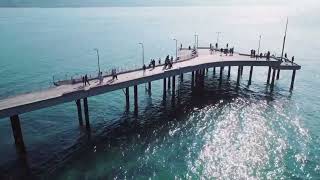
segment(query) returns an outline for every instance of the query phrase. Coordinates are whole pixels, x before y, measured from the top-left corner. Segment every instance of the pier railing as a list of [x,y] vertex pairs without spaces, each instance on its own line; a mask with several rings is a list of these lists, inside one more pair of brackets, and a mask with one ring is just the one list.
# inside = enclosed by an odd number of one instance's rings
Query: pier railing
[[[56,86],[72,84],[74,84],[82,82],[82,76],[86,75],[85,74],[81,74],[81,76],[79,73],[71,75],[70,74],[60,75],[53,76],[53,84]],[[120,67],[112,68],[106,70],[102,70],[102,73],[104,78],[113,76],[112,75],[112,69],[116,69],[117,75],[128,73],[141,70],[143,69],[142,66],[137,65],[133,65],[133,66]],[[195,54],[189,53],[179,56],[178,57],[178,58],[174,60],[173,64],[184,61],[190,60],[196,57],[198,57],[198,54]],[[96,72],[92,72],[86,73],[88,77],[89,81],[90,80],[98,79],[98,72],[94,71]],[[162,61],[161,64],[158,64],[154,67],[163,66],[164,64]]]

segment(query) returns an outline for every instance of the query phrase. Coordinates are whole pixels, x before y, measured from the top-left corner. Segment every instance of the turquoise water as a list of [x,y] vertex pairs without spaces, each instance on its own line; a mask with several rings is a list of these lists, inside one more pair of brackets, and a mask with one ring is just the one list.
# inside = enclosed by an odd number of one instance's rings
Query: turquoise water
[[199,44],[204,46],[216,42],[216,32],[221,31],[220,43],[234,45],[236,50],[246,52],[258,46],[258,35],[262,34],[262,49],[279,55],[286,17],[289,16],[289,27],[286,51],[289,56],[295,55],[297,63],[302,64],[302,70],[297,72],[294,93],[288,91],[291,78],[291,72],[282,71],[280,79],[276,84],[274,95],[269,94],[265,85],[267,68],[254,68],[253,84],[247,88],[248,68],[245,68],[241,86],[238,90],[235,86],[237,69],[232,70],[230,81],[225,76],[223,84],[219,88],[218,73],[214,76],[211,69],[205,79],[204,87],[192,92],[190,88],[190,74],[186,74],[183,82],[179,84],[179,91],[174,107],[171,103],[171,93],[164,104],[162,97],[162,82],[154,82],[151,98],[144,90],[144,85],[139,85],[139,116],[135,117],[132,111],[126,112],[123,91],[117,91],[103,95],[89,98],[89,104],[92,132],[89,138],[83,129],[79,128],[75,103],[69,103],[20,115],[24,138],[28,151],[27,162],[22,163],[16,154],[9,119],[0,119],[0,170],[2,179],[13,177],[18,180],[28,177],[62,179],[174,179],[229,178],[234,179],[247,178],[268,179],[320,179],[319,107],[320,74],[317,68],[320,64],[318,59],[320,44],[318,40],[320,27],[319,16],[315,5],[310,3],[301,4],[293,3],[286,7],[281,3],[267,6],[243,6],[239,5],[212,7],[116,7],[94,8],[0,8],[1,41],[0,46],[1,65],[0,98],[52,86],[52,75],[58,78],[84,73],[95,73],[97,69],[94,47],[100,49],[101,67],[105,70],[115,67],[126,68],[141,64],[141,50],[138,42],[144,42],[146,59],[166,56],[175,52],[173,38],[177,38],[185,46],[192,44],[195,31],[199,36]]

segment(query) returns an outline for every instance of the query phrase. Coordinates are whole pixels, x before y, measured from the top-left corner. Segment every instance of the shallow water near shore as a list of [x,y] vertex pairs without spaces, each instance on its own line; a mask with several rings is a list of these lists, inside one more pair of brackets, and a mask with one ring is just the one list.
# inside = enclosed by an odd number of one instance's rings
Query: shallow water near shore
[[129,111],[125,111],[125,98],[122,91],[115,91],[107,94],[89,98],[90,121],[92,130],[89,136],[78,124],[76,107],[74,102],[20,115],[27,152],[25,160],[19,160],[15,150],[9,119],[0,119],[0,167],[1,179],[45,178],[50,179],[167,179],[227,178],[238,179],[243,178],[272,179],[289,178],[316,179],[320,178],[320,137],[319,69],[319,43],[316,38],[320,29],[319,16],[316,9],[311,6],[293,8],[280,5],[268,7],[259,6],[205,7],[143,7],[69,8],[0,8],[1,39],[0,48],[0,74],[2,78],[0,85],[0,98],[52,86],[52,76],[60,78],[87,73],[95,73],[97,69],[95,53],[92,48],[99,48],[101,59],[101,69],[106,70],[116,67],[126,68],[141,64],[141,50],[138,42],[144,42],[146,59],[164,57],[168,54],[174,55],[175,50],[173,38],[177,38],[184,46],[192,45],[195,31],[199,36],[199,45],[204,46],[216,42],[216,32],[221,31],[220,43],[224,45],[228,43],[238,51],[246,52],[258,46],[258,35],[262,34],[262,51],[268,50],[279,55],[281,47],[286,16],[289,16],[289,27],[286,51],[289,56],[295,55],[296,61],[303,68],[297,72],[294,92],[289,92],[291,77],[291,71],[283,71],[272,95],[268,92],[266,82],[267,68],[254,68],[252,86],[247,86],[249,68],[245,67],[240,87],[236,88],[236,68],[232,68],[231,77],[227,78],[225,69],[222,86],[219,86],[219,67],[214,75],[212,69],[206,74],[204,86],[191,90],[190,80],[191,74],[185,74],[183,82],[178,81],[176,96],[173,104],[171,92],[168,92],[166,102],[162,98],[162,81],[153,82],[151,97],[145,91],[145,85],[139,85],[139,115],[134,116],[132,103]]

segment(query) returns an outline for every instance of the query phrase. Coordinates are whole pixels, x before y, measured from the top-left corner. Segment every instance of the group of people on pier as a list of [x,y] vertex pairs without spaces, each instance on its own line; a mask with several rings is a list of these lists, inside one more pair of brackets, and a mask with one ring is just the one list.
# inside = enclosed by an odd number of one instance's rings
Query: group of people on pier
[[167,55],[165,60],[164,67],[163,69],[167,69],[168,66],[168,69],[171,69],[173,64],[173,57],[172,55],[170,59],[169,55]]
[[[267,53],[263,54],[264,53],[256,54],[256,50],[252,49],[250,51],[250,57],[255,58],[259,58],[257,57],[261,58],[265,57],[267,60],[271,60],[270,59],[271,54],[270,51],[267,51]],[[286,52],[284,55],[284,58],[283,58],[285,62],[289,62],[287,61],[291,62],[293,65],[295,57],[293,56],[292,55],[291,61],[288,59],[287,54]],[[281,61],[283,61],[282,58]],[[273,54],[272,56],[274,56]]]
[[148,67],[151,68],[153,68],[154,70],[156,63],[154,59],[151,59],[151,60]]
[[87,74],[84,76],[82,76],[82,80],[83,86],[86,86],[87,84],[90,85],[89,80]]
[[220,48],[220,55],[221,57],[223,53],[224,54],[227,56],[228,55],[233,56],[234,52],[234,47],[233,47],[229,49],[229,45],[227,42],[226,48]]
[[[165,59],[164,66],[163,70],[164,69],[168,69],[167,68],[169,69],[172,68],[174,59],[172,55],[171,58],[168,54]],[[144,64],[142,68],[144,72],[147,68],[151,68],[154,69],[156,65],[156,63],[155,59],[151,59],[149,64],[148,67]],[[158,59],[158,64],[161,65],[161,58]]]

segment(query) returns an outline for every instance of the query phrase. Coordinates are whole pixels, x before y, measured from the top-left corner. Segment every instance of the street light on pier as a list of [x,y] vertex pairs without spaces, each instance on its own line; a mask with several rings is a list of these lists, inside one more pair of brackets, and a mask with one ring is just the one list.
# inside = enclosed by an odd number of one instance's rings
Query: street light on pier
[[174,38],[173,40],[177,43],[175,44],[176,48],[176,60],[177,58],[177,47],[178,43],[177,39]]
[[217,44],[219,48],[219,37],[221,33],[222,32],[216,32],[217,34]]
[[138,43],[141,45],[142,49],[142,62],[144,66],[144,44],[142,43]]
[[100,68],[99,54],[99,50],[97,48],[93,49],[95,50],[97,54],[98,66],[98,72],[100,76],[100,71],[101,73]]
[[195,47],[198,48],[198,37],[200,36],[195,33],[194,37],[195,35]]
[[258,49],[257,53],[258,51],[258,57],[260,53],[260,49],[261,39],[261,34],[259,37],[259,42]]

